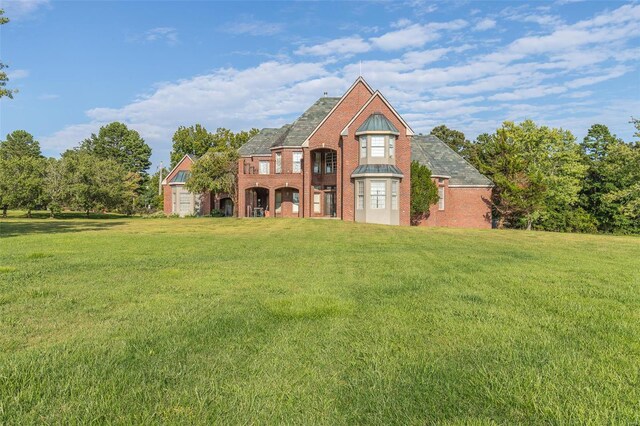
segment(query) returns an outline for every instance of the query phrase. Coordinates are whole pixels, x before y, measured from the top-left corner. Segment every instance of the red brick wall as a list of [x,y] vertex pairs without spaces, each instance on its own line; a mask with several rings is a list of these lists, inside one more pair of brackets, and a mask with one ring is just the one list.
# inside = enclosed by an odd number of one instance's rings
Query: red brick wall
[[449,187],[446,179],[445,181],[445,209],[439,212],[437,203],[431,207],[429,216],[420,222],[420,226],[454,227],[465,228],[480,228],[491,229],[491,210],[489,202],[491,195],[491,188]]
[[401,134],[396,138],[395,151],[395,159],[396,165],[402,172],[404,177],[400,183],[400,225],[410,225],[410,172],[411,154],[410,139],[406,134],[406,128],[380,97],[376,97],[354,121],[348,129],[348,136],[345,137],[343,150],[345,159],[343,166],[345,177],[345,197],[345,220],[354,220],[354,184],[348,178],[359,163],[359,144],[355,132],[372,113],[379,112],[392,122]]
[[[309,140],[309,148],[305,150],[305,171],[306,176],[311,177],[311,163],[309,153],[316,149],[327,148],[337,150],[337,160],[338,168],[337,173],[336,204],[337,216],[346,220],[354,220],[353,213],[354,195],[350,176],[355,167],[348,169],[352,166],[345,167],[345,162],[351,164],[350,155],[341,149],[341,138],[340,134],[343,129],[354,116],[370,98],[372,93],[365,84],[360,81],[353,88],[316,132]],[[311,192],[309,188],[310,184],[309,180],[305,180],[304,203],[304,213],[305,217],[311,216]]]
[[[293,152],[303,150],[300,148],[288,148],[280,150],[274,151],[271,156],[264,156],[244,157],[239,159],[238,164],[238,217],[246,217],[246,206],[245,191],[256,186],[269,189],[269,202],[270,216],[274,217],[275,211],[275,190],[281,188],[291,188],[298,189],[300,193],[300,212],[302,212],[303,196],[303,178],[302,173],[292,173],[293,167]],[[270,160],[270,174],[266,175],[258,174],[259,168],[259,161]],[[282,173],[278,174],[275,173],[275,152],[282,152]],[[306,155],[303,153],[303,168],[306,163]],[[248,173],[252,166],[254,173]],[[288,215],[293,215],[289,209]]]

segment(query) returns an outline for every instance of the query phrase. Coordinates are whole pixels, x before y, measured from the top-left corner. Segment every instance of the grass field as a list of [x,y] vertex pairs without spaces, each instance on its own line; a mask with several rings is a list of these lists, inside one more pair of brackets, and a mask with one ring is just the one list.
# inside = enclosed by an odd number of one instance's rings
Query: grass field
[[130,219],[117,217],[103,220],[4,219],[0,224],[0,423],[181,423],[186,424],[287,423],[291,424],[630,423],[640,423],[640,238],[508,231],[400,228],[329,221],[269,219]]

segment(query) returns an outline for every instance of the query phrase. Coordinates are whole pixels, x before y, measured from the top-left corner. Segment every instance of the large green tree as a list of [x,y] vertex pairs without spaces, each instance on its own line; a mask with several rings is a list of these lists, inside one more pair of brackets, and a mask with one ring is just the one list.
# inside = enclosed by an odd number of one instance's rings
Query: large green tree
[[218,150],[224,150],[228,148],[237,149],[258,133],[258,129],[252,129],[249,131],[241,131],[236,133],[224,128],[218,128],[215,133],[210,133],[203,125],[197,124],[188,127],[180,126],[173,136],[173,148],[170,155],[171,163],[171,169],[187,154],[200,157],[206,154],[210,149]]
[[160,176],[164,177],[168,174],[168,170],[163,167],[162,169],[157,171],[146,180],[141,196],[141,204],[148,210],[154,211],[163,209],[163,197],[160,182]]
[[464,134],[464,133],[453,129],[449,129],[446,125],[442,125],[435,127],[431,130],[430,134],[436,136],[445,143],[456,152],[460,154],[464,154],[464,151],[468,149],[471,144]]
[[36,141],[32,135],[26,131],[22,130],[16,130],[7,135],[6,139],[0,143],[0,157],[7,159],[27,156],[30,157],[41,157],[41,149],[38,141]]
[[42,203],[43,184],[44,172],[46,165],[45,161],[41,154],[39,143],[35,141],[32,135],[23,130],[17,130],[6,136],[6,140],[0,142],[0,201],[4,217],[8,208],[26,209],[29,217],[33,209]]
[[131,201],[135,196],[137,181],[137,174],[127,171],[123,165],[111,158],[101,158],[94,155],[85,150],[69,150],[63,154],[62,159],[65,177],[65,184],[68,192],[67,203],[69,207],[85,212],[89,216],[90,212],[100,210],[123,211],[130,214]]
[[6,158],[0,159],[0,190],[3,207],[3,216],[6,216],[6,207],[27,210],[27,217],[31,217],[31,211],[43,203],[44,180],[46,168],[46,159],[41,157],[23,156],[18,157]]
[[417,224],[428,215],[431,206],[439,200],[437,187],[431,176],[433,172],[426,166],[421,164],[416,161],[411,161],[411,167],[410,210],[412,224]]
[[55,217],[55,215],[62,211],[69,198],[69,183],[66,168],[66,163],[61,159],[51,158],[47,160],[43,191],[44,195],[44,201],[50,212],[50,217]]
[[186,188],[191,192],[198,194],[207,192],[218,193],[227,193],[234,203],[234,215],[237,215],[238,201],[238,182],[237,177],[239,156],[236,149],[219,149],[211,148],[192,165],[191,172],[186,184]]
[[[4,70],[8,66],[0,61],[0,98],[4,97],[13,98],[13,94],[17,92],[17,90],[7,89],[6,85],[9,80],[7,74]],[[9,22],[8,18],[4,16],[4,10],[0,8],[0,25],[3,25]]]
[[578,208],[578,196],[586,170],[580,159],[580,154],[574,138],[570,132],[536,125],[533,121],[527,120],[519,124],[507,122],[492,135],[483,134],[476,141],[470,160],[495,183],[492,198],[492,204],[500,226],[532,228],[563,231],[575,230],[586,231],[593,229],[593,220],[583,211]]
[[150,166],[151,149],[137,131],[128,128],[125,124],[118,122],[114,122],[100,128],[98,134],[93,134],[81,143],[81,149],[87,150],[91,154],[98,158],[105,159],[111,159],[123,166],[128,172],[136,173],[142,177],[145,177]]

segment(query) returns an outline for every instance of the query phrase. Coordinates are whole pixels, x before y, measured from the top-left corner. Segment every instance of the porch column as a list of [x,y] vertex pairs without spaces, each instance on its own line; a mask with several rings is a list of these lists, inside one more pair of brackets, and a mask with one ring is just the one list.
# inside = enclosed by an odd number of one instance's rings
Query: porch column
[[271,188],[269,188],[269,196],[268,194],[269,202],[269,209],[270,217],[275,217],[275,190]]
[[238,205],[236,206],[238,217],[241,218],[245,217],[246,205],[246,191],[243,187],[242,189],[238,189],[238,195],[237,199]]

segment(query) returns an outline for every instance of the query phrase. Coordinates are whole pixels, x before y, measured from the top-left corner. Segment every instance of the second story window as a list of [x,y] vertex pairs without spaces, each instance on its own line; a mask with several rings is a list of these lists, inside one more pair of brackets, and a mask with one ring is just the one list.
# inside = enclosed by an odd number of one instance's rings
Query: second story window
[[367,156],[367,137],[365,136],[361,136],[360,139],[360,157],[362,158],[366,158]]
[[293,152],[293,173],[301,173],[302,169],[301,170],[302,152]]
[[389,138],[389,157],[392,158],[395,156],[395,137],[391,136]]
[[385,136],[371,136],[371,157],[385,157]]
[[313,168],[313,173],[316,174],[320,174],[321,168],[321,154],[320,152],[316,152],[314,155]]
[[333,174],[336,172],[337,156],[335,152],[327,152],[325,155],[325,173],[328,174]]
[[270,172],[269,161],[260,161],[259,164],[259,174],[269,174]]
[[282,154],[280,153],[276,153],[275,156],[275,173],[282,173]]

